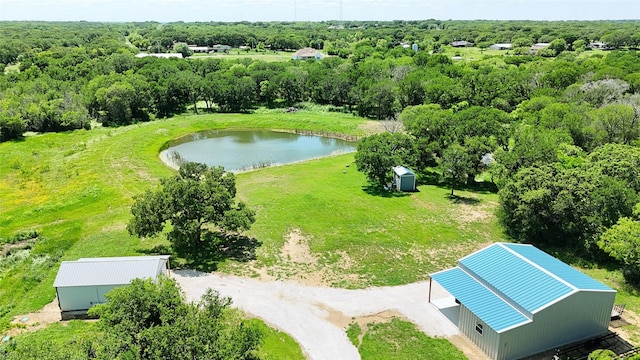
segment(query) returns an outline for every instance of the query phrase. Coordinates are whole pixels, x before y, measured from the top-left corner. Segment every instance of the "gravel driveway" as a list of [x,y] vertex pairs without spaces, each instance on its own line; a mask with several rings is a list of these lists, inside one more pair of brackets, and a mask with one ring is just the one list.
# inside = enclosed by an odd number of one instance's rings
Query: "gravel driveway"
[[358,351],[346,336],[345,327],[355,318],[371,316],[390,311],[406,318],[417,325],[422,331],[431,336],[450,336],[458,333],[457,328],[432,305],[427,302],[429,282],[421,282],[400,286],[371,288],[360,290],[352,290],[332,288],[309,287],[290,282],[278,281],[267,282],[254,279],[228,275],[203,273],[190,270],[174,271],[173,276],[184,291],[188,301],[198,300],[207,288],[212,288],[233,299],[233,305],[254,316],[260,318],[272,326],[292,336],[300,345],[308,359],[360,359]]

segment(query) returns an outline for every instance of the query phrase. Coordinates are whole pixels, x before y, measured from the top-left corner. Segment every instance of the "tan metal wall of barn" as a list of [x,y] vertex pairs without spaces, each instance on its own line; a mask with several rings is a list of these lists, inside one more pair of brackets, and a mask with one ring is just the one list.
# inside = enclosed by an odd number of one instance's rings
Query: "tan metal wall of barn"
[[[459,330],[479,348],[492,359],[497,359],[498,353],[497,347],[501,336],[483,322],[474,314],[463,305],[460,305],[460,309],[458,326]],[[477,323],[483,325],[483,333],[481,334],[476,331],[476,327]]]
[[612,308],[616,292],[578,292],[564,299],[533,315],[533,322],[504,332],[500,336],[500,347],[499,356],[491,358],[497,360],[506,360],[517,359],[534,354],[576,341],[593,337],[607,332]]

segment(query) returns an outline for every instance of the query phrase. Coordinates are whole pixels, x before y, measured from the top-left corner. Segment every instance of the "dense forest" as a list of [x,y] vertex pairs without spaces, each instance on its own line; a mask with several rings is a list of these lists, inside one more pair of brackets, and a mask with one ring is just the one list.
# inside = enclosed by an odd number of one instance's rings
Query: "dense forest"
[[[0,68],[12,64],[0,79],[0,141],[16,138],[26,131],[60,131],[89,127],[93,118],[106,126],[117,126],[182,113],[192,104],[198,112],[197,102],[203,102],[206,111],[241,112],[260,106],[289,106],[305,101],[330,105],[341,111],[354,111],[363,116],[378,119],[394,118],[409,105],[438,104],[444,109],[479,106],[488,107],[510,113],[524,101],[541,96],[557,98],[568,88],[577,96],[574,85],[597,86],[599,80],[619,79],[622,92],[634,93],[640,85],[636,52],[628,50],[640,45],[638,23],[633,21],[548,23],[542,22],[503,22],[426,21],[422,22],[358,23],[333,24],[321,23],[160,24],[156,23],[126,24],[5,22],[1,24]],[[134,55],[140,52],[168,52],[185,43],[207,46],[220,43],[255,51],[281,51],[310,46],[332,55],[321,62],[265,62],[248,58],[232,60],[205,57],[191,60],[146,58],[138,59]],[[508,56],[486,56],[477,61],[454,64],[450,57],[438,53],[453,40],[475,41],[482,48],[496,42],[511,42],[515,47]],[[605,41],[609,47],[625,51],[581,56],[591,41]],[[548,42],[550,47],[536,56],[529,55],[528,47],[535,42]],[[597,109],[600,99],[589,98],[585,103]],[[421,49],[416,53],[405,45],[414,43]],[[512,56],[524,48],[527,55]]]

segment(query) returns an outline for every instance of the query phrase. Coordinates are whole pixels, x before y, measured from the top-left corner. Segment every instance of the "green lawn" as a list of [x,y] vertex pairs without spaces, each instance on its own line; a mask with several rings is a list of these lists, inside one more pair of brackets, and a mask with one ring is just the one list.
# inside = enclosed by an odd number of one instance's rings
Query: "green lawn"
[[403,360],[407,359],[444,360],[461,360],[466,359],[463,353],[459,350],[446,339],[429,337],[422,332],[412,323],[395,318],[391,322],[375,323],[368,324],[365,331],[357,324],[353,322],[347,331],[351,340],[358,348],[362,360]]
[[[458,258],[476,249],[482,244],[503,239],[493,213],[498,201],[495,194],[475,194],[461,191],[455,192],[462,199],[449,199],[449,188],[433,186],[419,186],[419,192],[404,194],[387,192],[377,187],[369,187],[364,175],[356,170],[352,153],[289,166],[275,167],[238,175],[238,187],[241,197],[258,211],[256,223],[249,234],[264,243],[258,250],[258,260],[268,267],[272,275],[284,277],[296,271],[318,271],[329,268],[335,271],[326,273],[330,284],[345,287],[363,287],[373,285],[396,285],[427,279],[428,273],[454,265]],[[287,236],[294,230],[298,230],[309,246],[311,253],[318,259],[317,264],[306,264],[306,268],[294,268],[280,253]],[[246,270],[241,264],[222,264],[222,268]]]
[[[57,134],[31,135],[22,140],[0,144],[0,238],[23,230],[36,229],[45,237],[30,250],[3,258],[0,288],[0,313],[3,328],[13,316],[37,310],[54,298],[53,281],[59,260],[93,256],[138,255],[166,241],[162,238],[142,240],[129,236],[125,229],[133,196],[156,185],[158,179],[173,172],[158,159],[159,150],[172,140],[187,133],[214,128],[265,128],[299,130],[359,136],[366,134],[366,120],[341,113],[299,111],[290,115],[277,110],[263,110],[254,114],[185,116],[113,129],[101,128]],[[249,234],[261,242],[253,268],[267,267],[272,274],[283,278],[306,272],[312,273],[323,267],[331,269],[329,283],[351,287],[399,284],[426,278],[428,272],[452,265],[459,256],[501,235],[492,215],[496,199],[494,194],[458,193],[469,198],[461,202],[447,198],[448,189],[434,186],[421,186],[420,192],[404,195],[396,195],[369,188],[364,176],[355,169],[352,153],[339,156],[238,174],[238,195],[257,211],[257,222]],[[299,268],[280,255],[286,235],[293,229],[299,229],[317,262]],[[268,336],[264,351],[274,358],[295,358],[299,347],[287,345],[278,353],[279,342],[292,342],[280,334],[274,333]],[[247,264],[228,260],[218,265],[223,272],[247,273]],[[474,197],[478,202],[464,203]]]
[[228,53],[202,54],[195,54],[190,58],[197,59],[217,58],[220,59],[238,59],[249,58],[255,60],[259,60],[267,62],[282,61],[287,61],[292,59],[293,52],[271,51],[260,52],[252,51],[247,52],[238,50],[233,50]]

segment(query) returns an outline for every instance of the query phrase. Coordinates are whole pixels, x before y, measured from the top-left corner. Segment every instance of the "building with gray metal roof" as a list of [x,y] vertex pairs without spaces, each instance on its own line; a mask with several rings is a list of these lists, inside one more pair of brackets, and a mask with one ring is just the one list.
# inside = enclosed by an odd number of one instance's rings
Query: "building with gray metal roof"
[[393,183],[397,191],[416,191],[416,177],[415,173],[408,168],[403,166],[394,166],[393,169]]
[[[453,318],[461,332],[471,340],[493,360],[518,359],[566,344],[600,335],[607,332],[616,291],[608,287],[531,245],[504,243],[496,243],[459,260],[458,267],[432,274],[430,278],[444,288],[456,301],[441,302],[446,305],[448,313],[456,313]],[[429,301],[437,305],[438,303],[429,296]]]
[[161,274],[168,274],[169,264],[169,254],[159,256],[120,257],[102,258],[83,258],[76,261],[63,261],[60,267],[53,285],[56,289],[58,302],[63,319],[85,314],[91,306],[106,302],[105,294],[112,289],[129,284],[134,278],[148,278],[155,279]]

